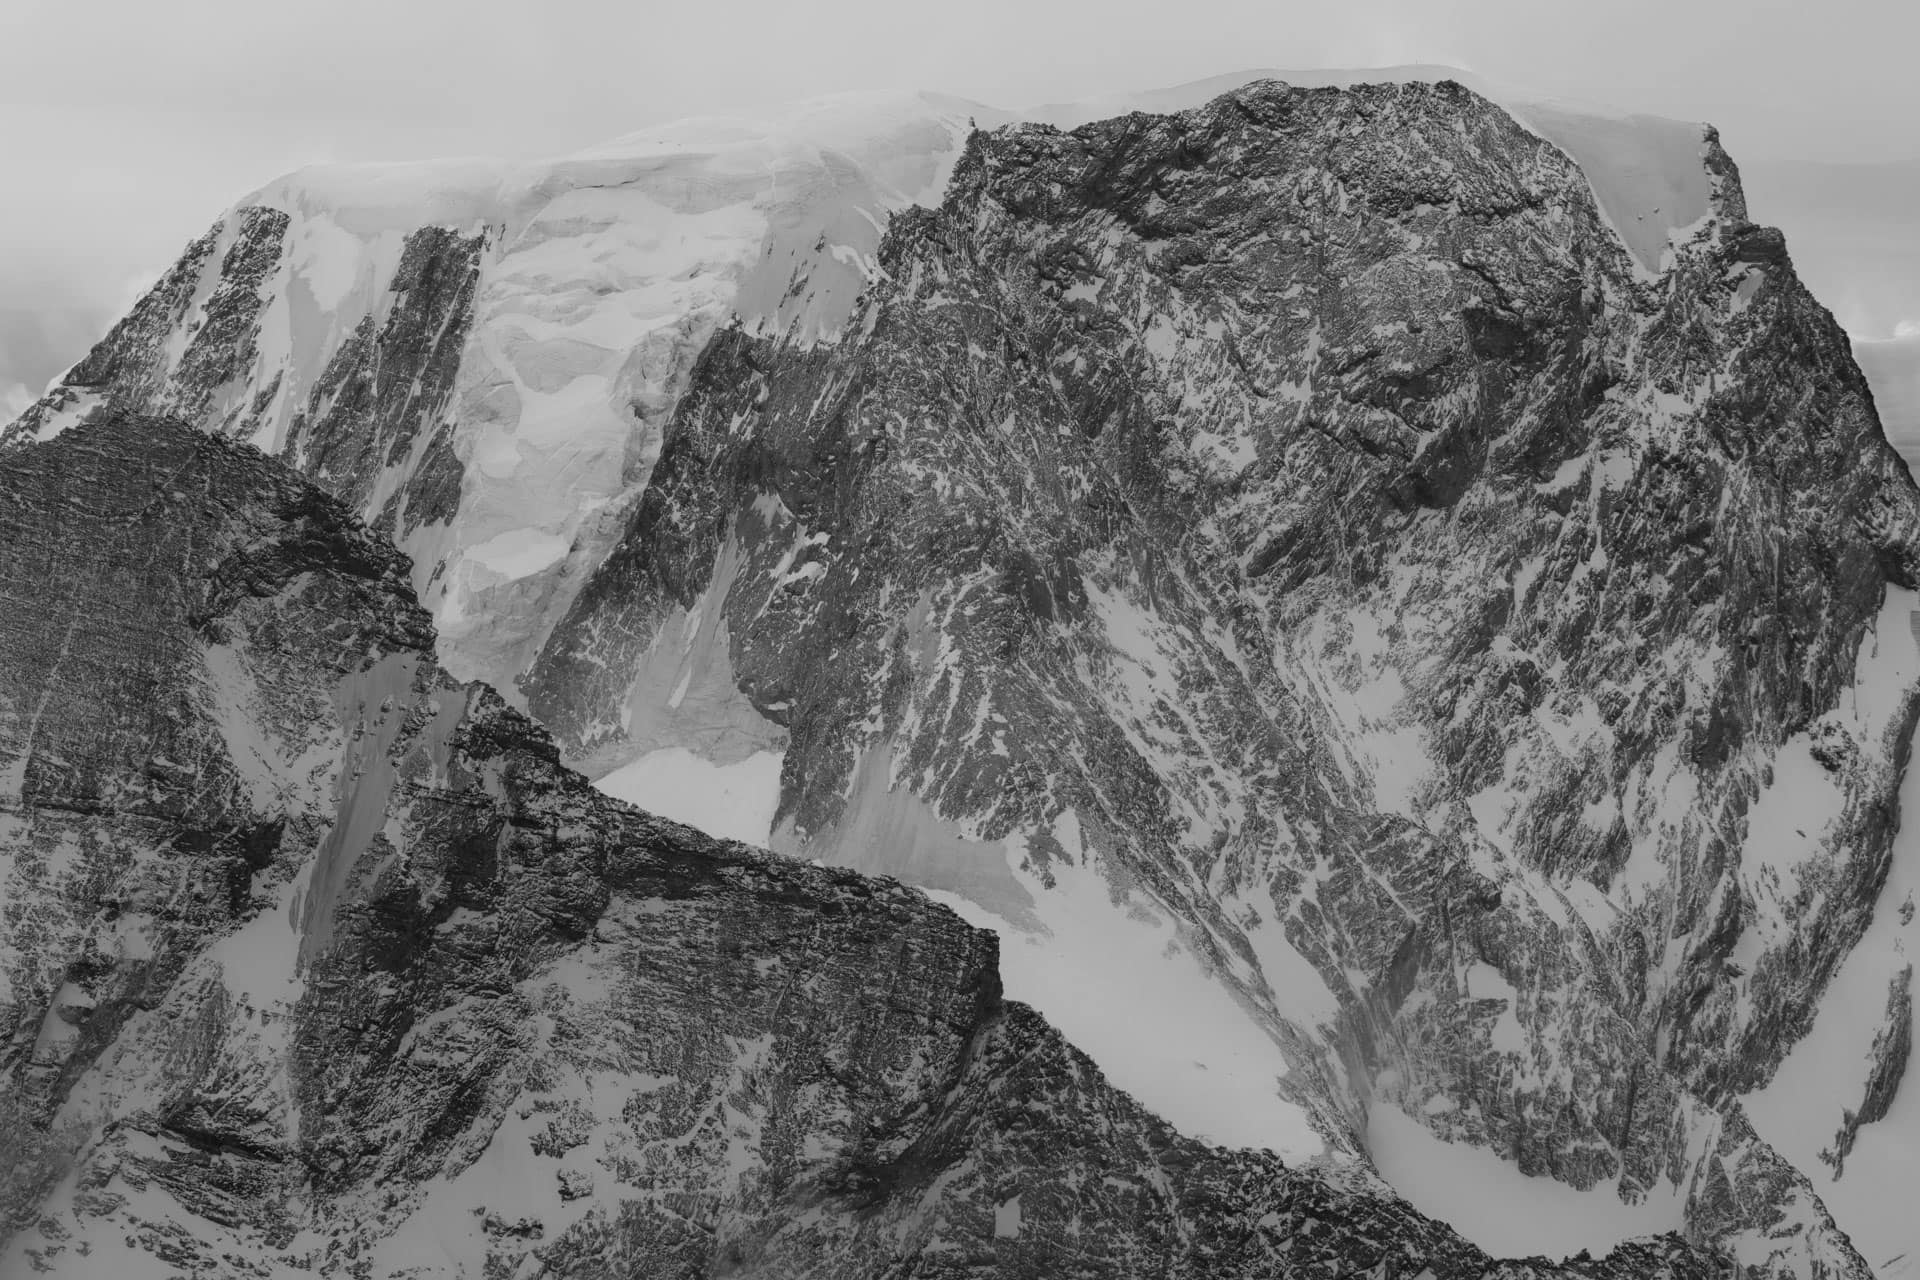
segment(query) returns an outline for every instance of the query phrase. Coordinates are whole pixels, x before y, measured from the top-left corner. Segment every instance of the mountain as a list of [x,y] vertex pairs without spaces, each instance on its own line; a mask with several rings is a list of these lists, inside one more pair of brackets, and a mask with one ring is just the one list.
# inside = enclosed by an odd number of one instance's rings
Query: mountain
[[[407,563],[337,502],[257,452],[173,421],[109,414],[0,458],[4,827],[6,1090],[0,1122],[8,1275],[1005,1275],[1486,1274],[1490,1259],[1357,1176],[1336,1178],[1184,1139],[1138,1106],[1029,1010],[1001,999],[993,939],[911,890],[726,844],[606,798],[561,765],[547,736],[483,685],[456,683],[433,662],[431,627],[407,585]],[[1515,1263],[1507,1276],[1709,1276],[1713,1260],[1670,1237],[1571,1268]]]
[[[4,459],[56,448],[98,407],[173,415],[280,455],[401,545],[450,672],[499,681],[568,759],[615,790],[665,792],[691,761],[779,781],[768,840],[782,854],[898,877],[1001,936],[1001,980],[1181,1139],[1263,1149],[1257,1175],[1392,1189],[1494,1253],[1566,1255],[1672,1230],[1753,1272],[1863,1277],[1920,1244],[1886,1181],[1916,1147],[1898,1088],[1909,1049],[1902,785],[1920,698],[1918,491],[1885,437],[1845,335],[1797,279],[1781,234],[1750,222],[1737,171],[1710,129],[1491,100],[1411,74],[1392,84],[1189,86],[1150,114],[966,132],[985,110],[915,98],[780,131],[697,125],[511,177],[471,167],[300,176],[242,204],[8,435]],[[433,1176],[395,1171],[396,1196]]]
[[[638,498],[694,361],[715,329],[735,321],[806,344],[833,340],[865,284],[886,218],[899,208],[937,203],[967,130],[1013,118],[981,103],[927,95],[831,97],[770,119],[704,118],[646,130],[544,165],[466,161],[308,168],[249,196],[221,218],[14,433],[44,436],[108,397],[146,412],[175,413],[294,461],[389,535],[415,561],[415,586],[436,618],[443,658],[461,677],[489,679],[509,695],[584,577],[606,556]],[[1636,116],[1627,122],[1531,104],[1515,108],[1585,165],[1637,250],[1657,265],[1667,227],[1704,213],[1704,182],[1690,152],[1698,127]],[[1022,115],[1055,123],[1196,106],[1263,73],[1246,71],[1119,102],[1035,107]],[[1314,83],[1348,83],[1362,76],[1436,79],[1448,69],[1413,67],[1370,72],[1278,73]]]

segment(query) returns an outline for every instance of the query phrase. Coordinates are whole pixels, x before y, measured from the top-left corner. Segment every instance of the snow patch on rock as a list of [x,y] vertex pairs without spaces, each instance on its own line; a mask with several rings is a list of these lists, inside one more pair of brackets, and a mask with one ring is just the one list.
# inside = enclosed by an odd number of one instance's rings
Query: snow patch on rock
[[594,785],[604,793],[657,814],[697,828],[713,836],[763,847],[768,846],[779,799],[783,752],[762,751],[729,765],[717,765],[680,746],[653,751],[599,778]]
[[1449,1142],[1389,1104],[1370,1108],[1367,1137],[1368,1149],[1380,1174],[1417,1210],[1447,1223],[1473,1243],[1497,1257],[1545,1256],[1557,1260],[1585,1250],[1599,1257],[1624,1240],[1685,1229],[1685,1199],[1667,1183],[1637,1204],[1625,1203],[1610,1182],[1584,1192],[1549,1177],[1532,1177],[1485,1147]]

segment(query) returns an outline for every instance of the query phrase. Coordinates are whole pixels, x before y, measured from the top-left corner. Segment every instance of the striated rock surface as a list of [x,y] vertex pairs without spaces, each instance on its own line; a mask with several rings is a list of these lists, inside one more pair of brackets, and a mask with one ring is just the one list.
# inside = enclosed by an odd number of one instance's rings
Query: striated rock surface
[[[975,135],[942,208],[895,218],[875,285],[839,345],[812,350],[727,332],[705,354],[626,539],[582,591],[526,682],[530,708],[583,758],[619,740],[648,666],[680,636],[660,619],[722,610],[738,689],[790,735],[777,845],[956,894],[1008,932],[1009,976],[1085,1047],[1132,1001],[1138,1034],[1092,1049],[1123,1084],[1178,1029],[1142,1096],[1179,1125],[1208,1131],[1196,1092],[1238,1088],[1252,1140],[1293,1155],[1366,1151],[1371,1108],[1396,1106],[1445,1139],[1493,1148],[1524,1169],[1643,1208],[1760,1264],[1807,1274],[1860,1274],[1860,1262],[1797,1172],[1754,1134],[1734,1099],[1766,1083],[1871,917],[1888,866],[1920,664],[1910,624],[1920,497],[1881,433],[1843,333],[1797,282],[1778,233],[1748,223],[1735,169],[1709,131],[1696,144],[1712,214],[1672,233],[1657,273],[1632,256],[1568,156],[1459,86],[1410,84],[1335,91],[1257,85],[1185,114]],[[1184,964],[1226,986],[1232,1000],[1203,1028],[1185,987],[1155,1007],[1136,976]],[[1080,940],[1113,991],[1055,981],[1044,954]],[[1257,1027],[1274,1066],[1222,1079],[1252,1051],[1233,1021]]]
[[548,736],[483,686],[454,683],[430,659],[431,631],[407,584],[406,562],[353,521],[347,509],[255,451],[168,421],[111,414],[0,458],[4,828],[0,830],[0,1054],[0,1267],[7,1275],[1136,1276],[1342,1275],[1708,1277],[1716,1261],[1673,1238],[1624,1247],[1600,1262],[1497,1264],[1360,1173],[1330,1174],[1184,1139],[1120,1092],[1030,1010],[1001,999],[993,939],[911,890],[722,843],[607,799],[561,765]]

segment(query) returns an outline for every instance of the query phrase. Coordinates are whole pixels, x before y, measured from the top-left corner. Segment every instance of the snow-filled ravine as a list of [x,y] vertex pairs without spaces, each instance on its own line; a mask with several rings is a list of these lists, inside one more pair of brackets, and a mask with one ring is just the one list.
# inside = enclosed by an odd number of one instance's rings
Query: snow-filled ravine
[[[1920,953],[1920,925],[1913,905],[1920,890],[1920,825],[1906,816],[1920,812],[1920,772],[1909,763],[1900,789],[1902,824],[1894,843],[1891,866],[1869,928],[1823,996],[1811,1031],[1796,1045],[1767,1086],[1742,1100],[1755,1129],[1807,1176],[1843,1231],[1882,1277],[1911,1274],[1920,1264],[1920,1213],[1916,1213],[1916,1189],[1920,1189],[1920,1089],[1909,1080],[1896,1089],[1886,1116],[1861,1126],[1837,1173],[1831,1156],[1844,1121],[1843,1109],[1858,1111],[1862,1106],[1875,1038],[1889,1029],[1889,991]],[[1863,710],[1882,710],[1894,691],[1920,671],[1920,596],[1890,588],[1888,603],[1864,650],[1856,700]]]
[[[1009,841],[1008,870],[1032,894],[1032,917],[1013,922],[953,892],[928,893],[970,922],[1001,934],[1001,975],[1006,994],[1041,1011],[1115,1083],[1185,1134],[1223,1146],[1265,1148],[1295,1162],[1321,1156],[1325,1148],[1303,1109],[1281,1096],[1280,1082],[1288,1067],[1278,1046],[1183,941],[1174,920],[1144,895],[1119,895],[1080,838],[1078,823],[1069,809],[1052,832],[1073,862],[1051,866],[1051,887],[1032,874],[1020,840]],[[1331,1013],[1331,998],[1316,977],[1310,990],[1326,999],[1318,1006],[1304,989],[1299,1014]],[[1268,940],[1273,948],[1287,949],[1277,927]],[[1290,971],[1312,973],[1302,960]]]
[[713,836],[766,847],[779,799],[782,752],[763,751],[729,765],[717,765],[682,747],[668,747],[652,752],[599,778],[594,784],[600,791],[652,812],[697,828]]
[[1397,1193],[1422,1212],[1447,1223],[1478,1246],[1497,1257],[1544,1256],[1558,1260],[1584,1250],[1600,1257],[1623,1240],[1685,1229],[1684,1198],[1668,1184],[1636,1205],[1622,1201],[1611,1183],[1583,1191],[1548,1177],[1532,1177],[1488,1148],[1449,1142],[1391,1105],[1376,1105],[1370,1110],[1367,1140],[1376,1168]]

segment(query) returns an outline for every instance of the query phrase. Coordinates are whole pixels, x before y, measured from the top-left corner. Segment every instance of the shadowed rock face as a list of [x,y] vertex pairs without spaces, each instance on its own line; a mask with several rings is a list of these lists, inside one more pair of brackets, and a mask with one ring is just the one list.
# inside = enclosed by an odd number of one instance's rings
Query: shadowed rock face
[[[277,461],[170,421],[108,415],[0,458],[0,759],[7,781],[1,817],[0,1200],[8,1233],[5,1273],[116,1274],[154,1265],[239,1275],[1006,1275],[1488,1274],[1491,1261],[1357,1172],[1333,1176],[1184,1140],[1132,1102],[1028,1009],[1001,1001],[993,939],[906,888],[724,844],[604,798],[563,767],[547,735],[481,685],[459,686],[437,669],[402,559]],[[1566,1268],[1507,1264],[1500,1275],[1707,1276],[1711,1260],[1671,1238]]]
[[[525,684],[530,707],[581,758],[618,751],[631,683],[669,612],[702,598],[725,551],[730,662],[743,693],[790,734],[777,844],[962,893],[1015,926],[1059,871],[1097,865],[1118,894],[1163,913],[1266,1029],[1332,1151],[1359,1149],[1368,1106],[1398,1105],[1450,1138],[1493,1146],[1533,1174],[1680,1195],[1693,1231],[1802,1274],[1862,1273],[1800,1176],[1755,1137],[1731,1099],[1767,1080],[1870,917],[1884,876],[1920,668],[1906,651],[1920,500],[1879,428],[1844,335],[1795,278],[1778,232],[1748,224],[1735,170],[1709,131],[1700,142],[1713,216],[1675,238],[1663,272],[1638,271],[1567,157],[1466,91],[1443,83],[1311,92],[1257,85],[1185,114],[976,135],[941,208],[895,218],[875,285],[836,348],[805,350],[728,332],[706,351],[626,539],[584,589]],[[1833,815],[1787,837],[1776,812],[1786,787],[1830,798]],[[1318,976],[1338,1012],[1304,1017],[1285,949]],[[900,832],[903,792],[938,830],[876,851],[862,832]],[[980,842],[1000,843],[1012,884],[973,875]],[[863,785],[877,757],[893,790]]]

